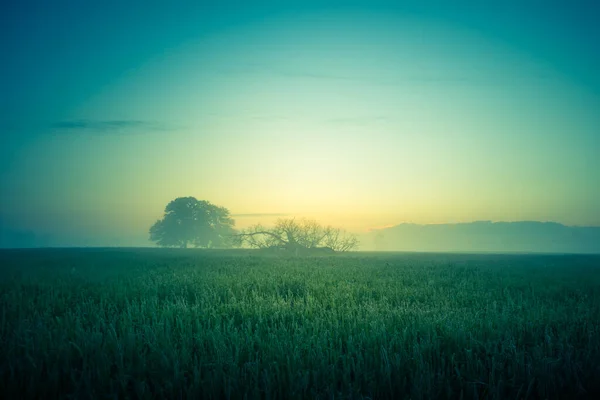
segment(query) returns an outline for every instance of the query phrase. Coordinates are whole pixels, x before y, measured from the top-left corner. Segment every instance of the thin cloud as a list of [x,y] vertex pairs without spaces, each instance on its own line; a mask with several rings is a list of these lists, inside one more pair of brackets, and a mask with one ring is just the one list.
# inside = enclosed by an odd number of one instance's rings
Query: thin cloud
[[[502,86],[509,85],[519,85],[532,82],[529,77],[524,81],[508,73],[499,73],[487,71],[455,72],[441,71],[437,73],[418,72],[401,72],[382,76],[374,74],[355,74],[349,75],[333,71],[313,70],[299,68],[276,66],[260,63],[241,63],[218,71],[224,74],[242,74],[279,76],[289,78],[301,78],[331,81],[361,82],[366,84],[378,86],[403,86],[408,82],[412,82],[427,85],[436,85],[442,83],[471,86],[472,85]],[[552,79],[549,75],[543,74],[536,77],[541,80]]]
[[138,120],[95,120],[81,119],[79,120],[74,120],[60,121],[52,124],[51,127],[57,130],[65,131],[78,132],[115,133],[149,131],[163,131],[176,129],[175,127],[163,123],[150,121]]
[[[394,76],[358,75],[346,75],[334,73],[320,72],[315,72],[287,69],[271,69],[270,72],[276,75],[293,78],[303,78],[329,81],[333,80],[351,82],[357,82],[377,86],[401,86],[405,85],[409,82],[427,85],[448,84],[469,86],[474,85],[503,86],[509,84],[517,85],[530,82],[529,78],[526,80],[505,74],[489,73],[458,74],[446,73],[435,74],[425,73],[400,73]],[[541,80],[548,79],[546,75],[538,75],[536,78]]]
[[[277,67],[253,65],[246,72],[258,71],[265,72],[287,77],[307,78],[325,80],[354,81],[373,85],[400,86],[404,85],[408,82],[413,82],[425,84],[433,84],[446,83],[464,85],[482,84],[495,85],[518,84],[531,82],[531,78],[516,77],[509,72],[499,73],[495,71],[484,70],[460,71],[449,71],[442,69],[436,72],[414,71],[389,71],[381,73],[364,74],[346,74],[335,71],[328,71],[316,69],[308,69],[289,67]],[[537,74],[536,78],[540,80],[553,79],[548,73]]]
[[354,125],[365,126],[385,122],[389,119],[388,117],[379,115],[375,115],[371,116],[351,117],[331,118],[323,121],[328,124],[337,125]]
[[333,80],[350,81],[366,81],[370,80],[369,77],[359,76],[350,76],[333,73],[319,72],[314,72],[298,70],[290,70],[282,69],[273,71],[283,76],[317,79]]
[[232,217],[244,218],[247,217],[284,217],[289,216],[292,214],[284,213],[247,213],[245,214],[232,214]]
[[304,78],[330,80],[353,81],[359,81],[370,80],[370,77],[360,76],[350,76],[334,72],[312,71],[303,69],[280,67],[279,66],[275,67],[267,64],[253,63],[243,63],[220,69],[219,73],[226,74],[265,74],[275,76],[279,76],[295,78]]
[[383,230],[397,226],[398,225],[392,224],[389,224],[381,226],[367,228],[366,232],[372,232],[376,231]]

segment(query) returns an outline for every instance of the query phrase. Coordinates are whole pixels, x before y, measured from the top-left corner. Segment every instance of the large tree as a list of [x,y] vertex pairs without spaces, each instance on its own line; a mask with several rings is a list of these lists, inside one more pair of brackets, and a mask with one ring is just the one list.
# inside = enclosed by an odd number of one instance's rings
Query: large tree
[[231,217],[228,209],[214,205],[207,201],[199,200],[193,197],[180,197],[172,201],[166,206],[163,218],[155,222],[150,229],[150,240],[162,247],[178,247],[185,248],[189,245],[206,248],[222,248],[231,247],[233,235],[237,232],[233,229],[235,222]]
[[246,245],[253,248],[283,250],[297,255],[332,252],[343,252],[358,248],[358,240],[356,236],[345,232],[340,229],[329,226],[323,226],[314,220],[278,219],[274,227],[267,228],[259,224],[244,230],[235,236],[238,241],[238,245]]

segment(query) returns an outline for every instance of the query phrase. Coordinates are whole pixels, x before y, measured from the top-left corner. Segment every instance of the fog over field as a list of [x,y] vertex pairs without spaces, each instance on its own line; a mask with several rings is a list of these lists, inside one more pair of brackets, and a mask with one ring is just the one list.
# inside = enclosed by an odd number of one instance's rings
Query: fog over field
[[600,227],[587,227],[567,226],[556,223],[527,221],[515,222],[505,222],[478,221],[473,223],[419,225],[415,224],[401,224],[396,226],[374,230],[363,236],[362,249],[382,251],[472,252],[522,252],[545,253],[600,253]]
[[[306,1],[184,2],[138,5],[136,0],[110,6],[70,0],[55,4],[35,0],[2,4],[4,62],[0,83],[0,247],[154,246],[147,232],[171,200],[190,196],[228,209],[238,231],[257,225],[274,226],[279,218],[307,219],[362,235],[383,227],[460,223],[539,221],[578,227],[600,227],[600,82],[598,6],[588,1],[542,3],[536,0],[485,2],[431,0],[381,1]],[[505,250],[501,236],[481,245],[434,234],[426,246],[414,238],[386,234],[386,250]],[[522,234],[524,250],[551,251],[560,235],[548,242]],[[590,251],[590,247],[573,244],[559,247],[565,251]],[[374,249],[369,239],[359,249]]]
[[0,5],[0,398],[13,399],[459,399],[600,399],[600,2],[581,0],[199,0],[94,2],[87,0],[7,0]]

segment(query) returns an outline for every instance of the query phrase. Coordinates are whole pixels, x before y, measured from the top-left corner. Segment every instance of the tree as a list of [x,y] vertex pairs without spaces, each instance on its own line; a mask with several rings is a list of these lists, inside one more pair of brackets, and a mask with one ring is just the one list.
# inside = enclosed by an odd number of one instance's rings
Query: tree
[[352,250],[358,247],[358,239],[353,235],[331,226],[324,227],[317,222],[312,220],[279,219],[273,228],[267,228],[259,224],[253,226],[236,235],[239,245],[246,245],[253,248],[287,251],[297,255],[301,254],[332,253],[337,251],[342,252]]
[[228,209],[214,205],[207,201],[199,200],[193,197],[180,197],[172,201],[166,206],[163,218],[155,222],[149,230],[150,240],[162,247],[177,247],[186,248],[190,244],[196,247],[211,248],[222,248],[231,247],[233,243],[233,235],[237,232],[233,229],[235,222],[231,217]]

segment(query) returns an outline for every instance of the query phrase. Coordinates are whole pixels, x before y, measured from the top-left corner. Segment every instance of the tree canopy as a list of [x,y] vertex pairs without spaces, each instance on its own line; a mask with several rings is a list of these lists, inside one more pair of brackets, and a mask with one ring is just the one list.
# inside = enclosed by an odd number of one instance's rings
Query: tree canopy
[[178,247],[185,248],[189,245],[205,248],[226,248],[232,246],[232,236],[236,233],[234,229],[235,221],[231,218],[229,209],[214,205],[207,201],[197,199],[193,197],[180,197],[168,203],[165,209],[163,218],[155,222],[149,230],[150,240],[162,247]]
[[328,226],[324,226],[313,220],[279,219],[274,226],[268,228],[258,224],[244,230],[235,236],[238,240],[239,245],[246,245],[253,248],[281,250],[285,250],[297,254],[307,254],[355,250],[358,246],[358,239],[353,235],[339,229]]

